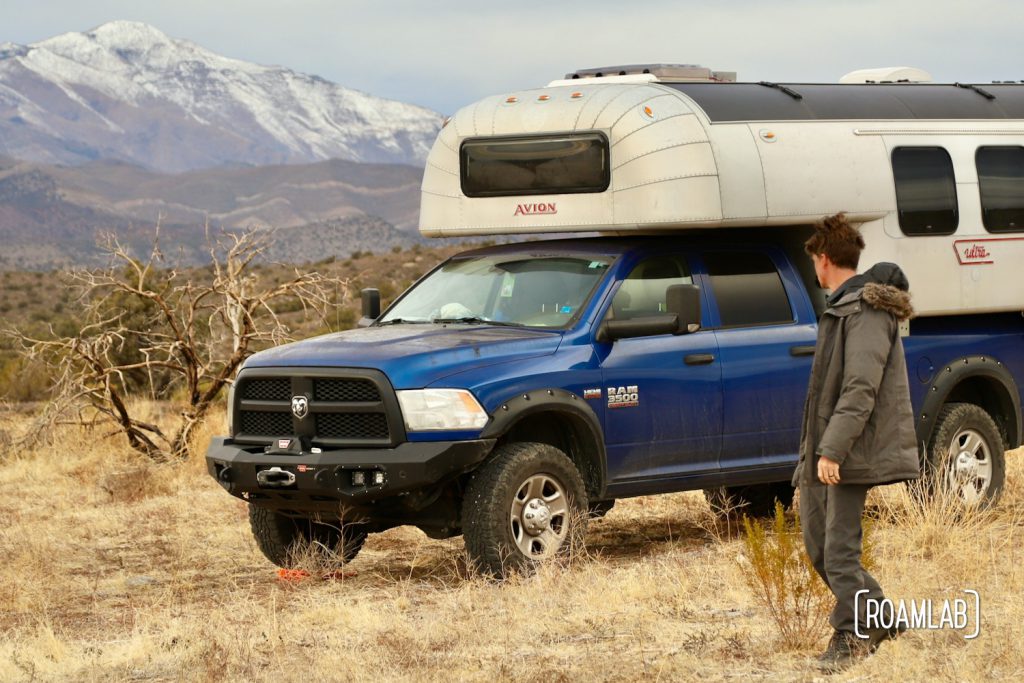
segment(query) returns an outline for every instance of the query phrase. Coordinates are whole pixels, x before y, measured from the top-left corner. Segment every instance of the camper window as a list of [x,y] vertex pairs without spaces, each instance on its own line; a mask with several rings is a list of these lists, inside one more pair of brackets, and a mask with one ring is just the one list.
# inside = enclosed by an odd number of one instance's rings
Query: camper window
[[947,235],[955,232],[958,225],[958,213],[956,187],[952,161],[947,151],[940,147],[896,147],[892,154],[892,161],[900,228],[907,236],[930,235]]
[[1024,232],[1024,146],[988,146],[978,148],[976,158],[983,222],[988,232]]
[[525,195],[602,192],[607,189],[610,179],[607,138],[602,133],[593,133],[503,138],[470,139],[463,142],[461,149],[461,182],[463,193],[468,197],[491,197]]

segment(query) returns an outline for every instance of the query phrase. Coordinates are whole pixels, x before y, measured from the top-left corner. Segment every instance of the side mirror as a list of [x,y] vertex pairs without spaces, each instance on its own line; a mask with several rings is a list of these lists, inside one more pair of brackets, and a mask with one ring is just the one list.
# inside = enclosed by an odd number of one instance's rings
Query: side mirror
[[683,285],[668,286],[666,293],[666,308],[669,313],[675,315],[678,320],[678,328],[672,333],[677,335],[692,333],[700,329],[701,321],[701,313],[700,290],[696,285]]
[[596,335],[596,340],[602,342],[614,341],[619,339],[652,336],[667,334],[679,335],[692,333],[700,329],[701,310],[700,303],[700,289],[694,285],[672,285],[666,289],[666,313],[659,315],[640,317],[623,320],[607,320],[602,323]]
[[607,320],[600,327],[597,334],[597,341],[614,341],[619,339],[652,336],[668,334],[675,334],[679,326],[678,316],[674,314],[665,314],[663,315],[638,317],[625,320]]
[[358,327],[367,327],[378,319],[381,313],[380,294],[379,289],[373,288],[361,289],[362,317],[358,323]]

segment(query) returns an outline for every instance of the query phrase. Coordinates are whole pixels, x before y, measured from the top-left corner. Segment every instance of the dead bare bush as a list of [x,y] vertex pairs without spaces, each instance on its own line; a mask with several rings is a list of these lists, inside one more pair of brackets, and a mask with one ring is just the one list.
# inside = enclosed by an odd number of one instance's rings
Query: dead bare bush
[[[27,358],[43,360],[56,370],[53,400],[28,438],[35,441],[46,437],[59,422],[111,426],[125,436],[131,448],[158,462],[185,457],[193,430],[201,423],[245,359],[261,347],[289,341],[289,330],[278,316],[280,307],[297,307],[324,320],[334,293],[348,290],[346,281],[296,269],[292,278],[280,283],[261,284],[252,269],[271,244],[267,231],[225,232],[209,242],[209,270],[184,272],[164,267],[158,236],[145,259],[136,258],[114,235],[105,236],[100,247],[109,255],[110,266],[101,270],[75,270],[67,273],[68,283],[78,291],[85,323],[75,335],[34,338],[12,328],[4,332],[18,342]],[[176,406],[166,420],[144,419],[129,398],[141,389],[151,397],[169,397]]]

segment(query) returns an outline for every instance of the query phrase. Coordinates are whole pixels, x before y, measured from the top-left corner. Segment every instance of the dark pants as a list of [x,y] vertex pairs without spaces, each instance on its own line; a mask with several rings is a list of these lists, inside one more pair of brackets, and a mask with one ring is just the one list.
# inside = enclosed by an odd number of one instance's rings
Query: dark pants
[[814,482],[800,485],[800,516],[805,547],[814,567],[836,598],[837,603],[829,622],[836,631],[855,631],[854,611],[856,592],[866,589],[870,592],[859,597],[861,633],[865,631],[865,598],[883,599],[884,595],[880,585],[861,565],[862,541],[862,516],[869,485],[840,485],[827,486]]

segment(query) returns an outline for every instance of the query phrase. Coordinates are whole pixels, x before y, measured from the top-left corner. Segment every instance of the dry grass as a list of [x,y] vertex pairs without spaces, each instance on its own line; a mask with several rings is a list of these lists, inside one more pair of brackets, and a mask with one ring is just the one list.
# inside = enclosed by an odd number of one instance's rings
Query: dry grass
[[[414,529],[399,529],[370,537],[361,555],[337,579],[282,582],[250,538],[244,505],[225,494],[205,473],[200,447],[191,461],[175,468],[143,465],[118,439],[69,427],[50,452],[4,454],[0,468],[0,681],[93,680],[454,681],[811,680],[819,677],[810,662],[815,651],[783,652],[768,613],[761,611],[742,577],[742,541],[714,524],[699,492],[622,501],[605,519],[591,522],[586,557],[499,585],[466,570],[461,540],[433,541]],[[877,575],[892,597],[953,597],[962,588],[977,588],[983,597],[981,637],[969,642],[952,632],[912,632],[836,680],[1020,680],[1024,675],[1024,597],[1024,487],[1024,450],[1011,453],[1007,489],[1000,508],[973,521],[914,512],[898,486],[872,492]],[[0,414],[0,430],[17,434],[26,417]]]

